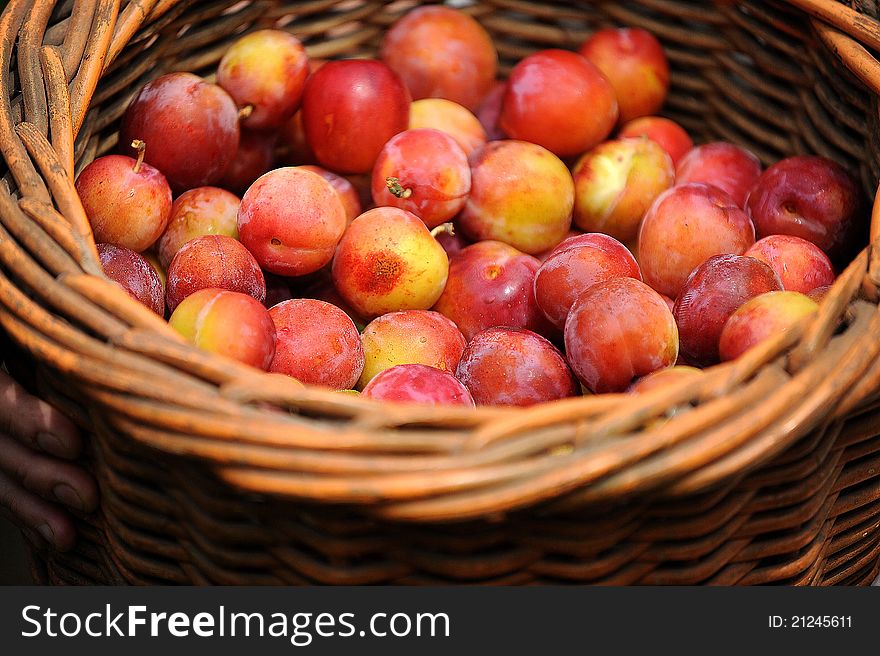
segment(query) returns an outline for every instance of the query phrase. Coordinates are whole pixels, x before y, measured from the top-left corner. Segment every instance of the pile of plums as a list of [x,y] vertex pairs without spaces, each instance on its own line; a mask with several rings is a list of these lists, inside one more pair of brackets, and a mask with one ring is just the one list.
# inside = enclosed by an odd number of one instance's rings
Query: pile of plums
[[529,405],[581,394],[646,390],[733,358],[814,313],[840,267],[866,239],[865,210],[856,182],[838,163],[818,157],[790,157],[767,168],[747,149],[725,141],[695,146],[682,126],[659,115],[671,83],[667,59],[657,38],[641,28],[597,30],[577,52],[551,48],[523,58],[501,82],[495,45],[477,20],[452,8],[433,6],[410,10],[385,33],[377,59],[310,60],[300,40],[285,31],[261,30],[237,38],[219,63],[215,84],[186,71],[165,75],[145,85],[130,103],[119,127],[119,153],[100,157],[83,169],[76,184],[93,227],[105,273],[199,347],[310,384],[395,401],[441,404]]

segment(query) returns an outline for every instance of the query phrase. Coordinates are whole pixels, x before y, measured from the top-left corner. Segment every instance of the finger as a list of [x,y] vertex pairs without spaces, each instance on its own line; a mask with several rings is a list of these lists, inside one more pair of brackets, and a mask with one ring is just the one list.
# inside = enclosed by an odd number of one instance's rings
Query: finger
[[[20,530],[25,541],[33,548],[39,551],[45,548],[48,544],[42,536],[33,529],[26,527],[21,527]],[[0,507],[0,515],[6,516],[11,521],[13,516],[4,508]]]
[[30,394],[10,377],[0,371],[0,432],[10,435],[27,445],[59,457],[72,459],[78,456],[82,448],[82,443],[75,426],[62,414],[47,403]]
[[75,527],[69,515],[56,505],[48,502],[19,486],[5,472],[0,472],[0,509],[18,525],[36,532],[44,540],[56,549],[63,551],[71,549],[75,542]]
[[86,513],[94,511],[97,507],[98,493],[94,480],[82,468],[70,463],[36,453],[7,436],[0,435],[0,469],[26,489],[39,495],[47,500],[59,502],[75,511]]

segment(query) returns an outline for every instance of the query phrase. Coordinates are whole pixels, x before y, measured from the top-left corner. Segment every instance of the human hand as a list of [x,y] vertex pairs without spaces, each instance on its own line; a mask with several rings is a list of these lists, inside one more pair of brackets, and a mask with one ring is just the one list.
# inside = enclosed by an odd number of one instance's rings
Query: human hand
[[86,471],[71,461],[78,456],[82,448],[82,441],[74,425],[55,408],[30,394],[4,372],[0,371],[0,511],[20,527],[32,542],[42,542],[63,551],[72,548],[75,542],[75,527],[70,511],[82,515],[93,511],[97,508],[98,493],[95,481]]

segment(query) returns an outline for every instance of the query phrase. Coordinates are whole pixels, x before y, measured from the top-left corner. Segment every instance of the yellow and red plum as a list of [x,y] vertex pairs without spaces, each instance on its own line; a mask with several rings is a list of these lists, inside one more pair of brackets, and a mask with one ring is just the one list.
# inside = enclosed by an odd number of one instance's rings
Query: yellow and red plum
[[816,302],[800,292],[788,291],[771,291],[752,298],[736,310],[727,321],[720,335],[719,348],[721,361],[729,361],[737,358],[751,348],[771,337],[787,330],[806,317],[815,313],[819,307]]
[[429,309],[436,303],[445,287],[449,269],[449,262],[445,251],[430,233],[423,222],[413,214],[399,208],[381,207],[365,212],[352,222],[339,244],[332,265],[333,281],[340,295],[360,316],[370,319],[389,312],[410,309]]
[[642,219],[656,198],[664,191],[673,186],[675,174],[671,158],[661,146],[646,138],[630,138],[609,141],[599,145],[579,159],[572,172],[575,186],[575,198],[573,222],[577,228],[587,232],[601,232],[627,243],[636,239]]
[[570,173],[563,162],[549,151],[537,145],[521,141],[503,140],[488,143],[474,155],[471,161],[471,192],[457,222],[472,241],[495,240],[502,241],[526,253],[535,254],[553,247],[565,238],[569,230],[574,202],[574,184]]
[[479,120],[470,110],[459,104],[443,98],[426,98],[412,102],[411,107],[409,129],[435,129],[445,133],[452,137],[465,153],[468,158],[488,141],[487,134]]
[[227,49],[218,66],[217,81],[232,97],[239,108],[248,108],[242,119],[242,125],[248,129],[263,130],[277,128],[298,110],[302,97],[304,86],[309,73],[308,57],[302,43],[293,35],[284,31],[267,29],[252,32],[240,38]]
[[275,349],[275,327],[269,314],[262,304],[251,296],[237,292],[219,289],[202,289],[183,300],[170,317],[169,324],[189,341],[201,349],[231,358],[260,369],[267,370],[273,358]]
[[419,310],[406,310],[386,314],[376,318],[366,326],[361,336],[365,358],[364,368],[357,386],[361,389],[380,372],[400,364],[422,364],[454,373],[466,344],[465,338],[453,322],[438,312]]
[[232,193],[216,187],[200,187],[185,192],[176,198],[171,208],[171,218],[157,245],[159,260],[163,267],[167,268],[176,253],[185,243],[197,237],[213,234],[238,238],[237,217],[241,200]]

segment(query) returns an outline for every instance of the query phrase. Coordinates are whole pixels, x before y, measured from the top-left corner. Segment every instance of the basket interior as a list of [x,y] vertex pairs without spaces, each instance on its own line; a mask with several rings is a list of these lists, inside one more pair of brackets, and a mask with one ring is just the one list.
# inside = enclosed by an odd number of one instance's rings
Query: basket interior
[[[873,95],[826,49],[817,43],[805,14],[780,1],[708,2],[697,0],[625,2],[531,2],[520,0],[467,1],[460,3],[488,29],[497,45],[504,74],[518,60],[536,50],[553,47],[575,49],[596,29],[610,25],[644,27],[656,34],[666,48],[672,69],[671,93],[663,113],[683,124],[698,143],[725,139],[752,149],[766,165],[793,154],[816,154],[835,159],[860,174],[867,195],[872,195],[880,167],[877,144],[877,112]],[[374,57],[382,32],[402,13],[421,2],[359,0],[299,2],[184,1],[130,42],[96,91],[86,125],[78,142],[78,169],[115,146],[115,127],[128,102],[143,84],[166,72],[183,69],[211,76],[226,48],[243,32],[270,26],[289,30],[303,40],[312,58]]]

